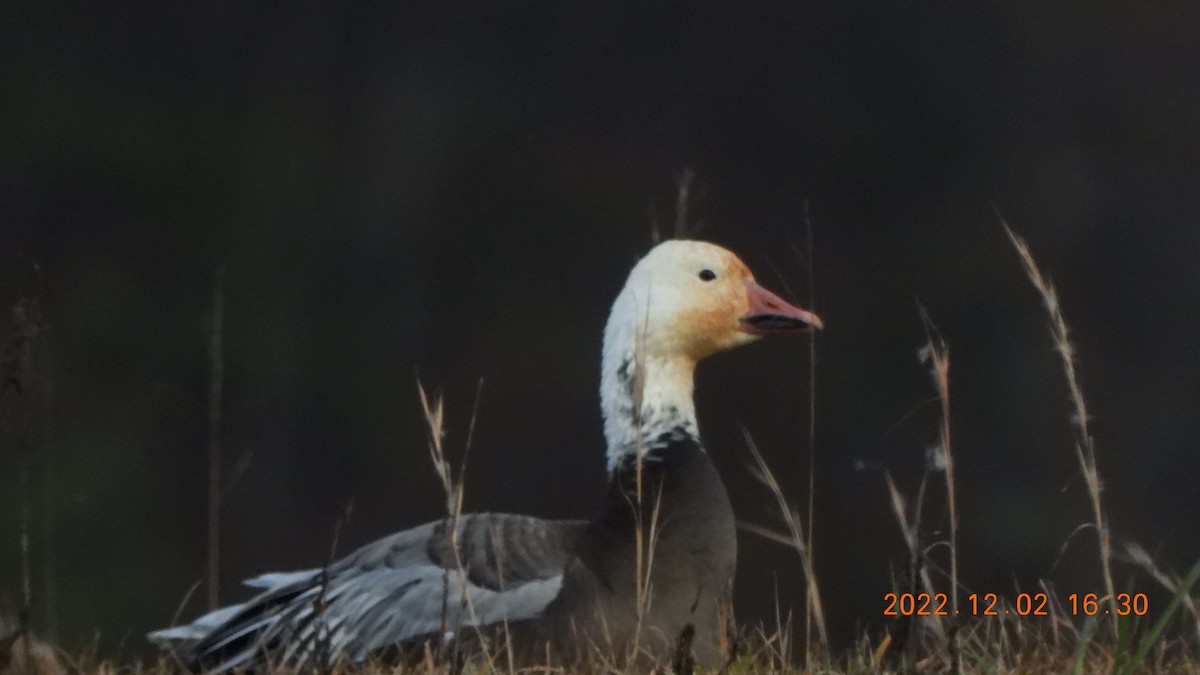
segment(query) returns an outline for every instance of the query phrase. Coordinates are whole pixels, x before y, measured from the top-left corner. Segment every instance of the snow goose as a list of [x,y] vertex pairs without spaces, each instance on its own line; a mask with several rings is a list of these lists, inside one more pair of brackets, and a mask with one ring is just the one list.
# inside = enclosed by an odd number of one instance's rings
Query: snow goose
[[720,634],[736,564],[735,523],[726,491],[700,441],[693,400],[693,371],[698,360],[769,334],[802,332],[822,325],[817,315],[793,306],[758,285],[746,265],[730,251],[705,242],[674,240],[659,244],[635,265],[614,304],[604,332],[601,389],[610,486],[594,520],[586,521],[545,520],[518,515],[482,513],[433,522],[380,539],[322,569],[262,575],[245,583],[261,592],[247,602],[214,611],[188,624],[150,633],[151,641],[175,649],[188,668],[211,671],[250,669],[265,663],[298,669],[320,664],[319,659],[365,660],[375,655],[412,656],[453,643],[510,645],[517,660],[571,662],[596,654],[616,661],[669,659],[681,638],[691,643],[698,664],[718,666]]

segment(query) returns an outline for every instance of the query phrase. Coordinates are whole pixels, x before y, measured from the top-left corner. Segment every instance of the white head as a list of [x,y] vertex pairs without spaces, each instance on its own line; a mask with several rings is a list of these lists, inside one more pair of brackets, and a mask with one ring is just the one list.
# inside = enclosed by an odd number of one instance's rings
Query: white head
[[710,355],[755,341],[762,335],[805,332],[823,325],[815,314],[793,306],[757,284],[748,268],[732,251],[700,241],[670,240],[655,247],[635,265],[613,307],[605,331],[602,370],[602,397],[610,470],[620,458],[665,431],[678,430],[697,438],[692,390],[694,364]]

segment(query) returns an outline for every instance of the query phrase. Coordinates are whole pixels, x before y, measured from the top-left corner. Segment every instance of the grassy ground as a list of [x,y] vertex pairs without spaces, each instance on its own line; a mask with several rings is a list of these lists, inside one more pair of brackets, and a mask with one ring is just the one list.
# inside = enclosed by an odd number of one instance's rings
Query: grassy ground
[[[817,654],[805,665],[777,635],[765,638],[760,631],[739,641],[739,653],[717,672],[753,675],[769,673],[828,673],[832,674],[937,673],[955,672],[988,674],[1031,673],[1200,673],[1200,662],[1193,648],[1180,639],[1157,638],[1148,631],[1141,639],[1126,633],[1116,642],[1096,637],[1098,624],[1090,622],[1078,629],[1067,621],[1048,629],[1045,622],[1024,619],[984,621],[958,627],[952,638],[958,647],[949,649],[950,641],[923,640],[894,651],[895,641],[888,638],[876,643],[864,638],[857,647],[835,654]],[[116,662],[99,658],[92,649],[70,655],[35,639],[22,638],[14,642],[0,642],[0,669],[1,673],[53,675],[72,673],[180,673],[178,664],[167,657],[155,662]],[[430,657],[405,667],[383,664],[333,665],[321,673],[428,673],[432,675],[456,675],[460,673],[537,673],[568,672],[560,668],[537,667],[510,669],[499,653],[490,659],[479,656],[441,663]],[[569,672],[618,673],[633,669],[615,669],[603,658]],[[678,672],[678,663],[663,663],[654,672]]]

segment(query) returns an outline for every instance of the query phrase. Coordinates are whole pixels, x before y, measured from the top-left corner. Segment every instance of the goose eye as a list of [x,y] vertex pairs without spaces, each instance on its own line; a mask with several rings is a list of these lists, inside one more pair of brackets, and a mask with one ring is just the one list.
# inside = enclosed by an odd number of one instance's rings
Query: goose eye
[[699,278],[704,281],[712,281],[717,277],[716,273],[709,269],[704,269],[699,272]]

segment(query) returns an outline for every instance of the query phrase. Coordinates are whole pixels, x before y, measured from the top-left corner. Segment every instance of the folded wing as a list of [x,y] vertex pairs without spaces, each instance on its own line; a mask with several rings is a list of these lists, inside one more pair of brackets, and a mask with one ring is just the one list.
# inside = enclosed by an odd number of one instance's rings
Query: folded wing
[[362,660],[374,652],[440,638],[477,627],[537,618],[561,590],[564,568],[573,554],[586,524],[581,521],[549,521],[523,516],[485,513],[461,516],[452,538],[450,521],[437,521],[381,539],[332,564],[329,569],[267,574],[245,582],[264,591],[246,603],[219,609],[189,624],[150,633],[150,640],[176,649],[191,668],[222,671],[246,667],[262,661],[297,669],[312,665],[315,657]]

